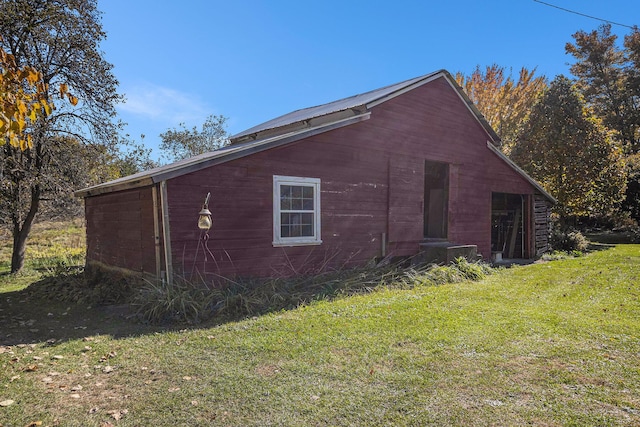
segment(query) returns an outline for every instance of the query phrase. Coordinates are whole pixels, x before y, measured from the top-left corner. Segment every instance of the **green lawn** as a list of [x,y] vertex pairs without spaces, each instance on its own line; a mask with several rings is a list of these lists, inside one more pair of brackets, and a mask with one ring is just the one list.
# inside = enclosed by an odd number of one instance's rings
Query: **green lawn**
[[640,245],[621,245],[581,257],[503,270],[483,280],[408,290],[380,290],[371,294],[318,302],[297,309],[219,325],[169,331],[131,324],[109,309],[34,301],[7,285],[0,289],[0,426],[22,426],[38,420],[49,426],[118,426],[277,425],[357,426],[415,425],[508,425],[575,426],[640,425]]

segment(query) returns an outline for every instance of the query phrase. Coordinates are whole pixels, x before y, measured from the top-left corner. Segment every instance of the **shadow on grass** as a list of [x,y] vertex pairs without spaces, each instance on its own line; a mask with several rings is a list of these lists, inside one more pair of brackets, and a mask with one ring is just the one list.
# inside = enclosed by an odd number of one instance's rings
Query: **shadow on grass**
[[591,242],[596,244],[607,245],[611,246],[618,244],[631,244],[640,243],[640,234],[629,231],[622,232],[608,231],[600,231],[598,232],[585,233],[585,237]]
[[[354,271],[351,277],[340,276],[346,282],[339,284],[334,280],[331,286],[311,287],[306,279],[303,284],[308,286],[304,297],[292,294],[292,289],[277,289],[289,294],[290,303],[286,303],[283,295],[278,306],[254,307],[247,312],[244,308],[252,288],[236,288],[232,294],[226,295],[225,304],[237,305],[196,323],[176,322],[168,320],[157,323],[142,322],[136,312],[138,308],[130,303],[96,304],[91,301],[104,301],[104,296],[120,301],[133,301],[131,284],[124,281],[102,279],[98,286],[88,284],[82,273],[51,275],[35,282],[21,284],[21,290],[0,292],[0,346],[45,343],[51,345],[97,335],[108,335],[116,339],[162,332],[190,329],[205,329],[278,310],[294,309],[303,303],[318,299],[332,299],[338,296],[363,290],[369,291],[374,287],[362,279],[362,273]],[[279,297],[275,292],[271,297]],[[355,287],[354,280],[359,280]]]
[[[317,300],[331,300],[338,297],[370,292],[382,286],[407,289],[417,286],[429,286],[471,280],[479,280],[492,270],[485,264],[470,263],[461,258],[446,266],[427,264],[416,265],[406,262],[375,267],[365,267],[290,278],[238,281],[223,287],[203,288],[198,284],[176,281],[170,286],[148,282],[140,288],[120,279],[108,281],[105,277],[97,276],[100,280],[93,282],[79,272],[51,276],[38,281],[19,291],[0,293],[0,345],[26,344],[47,342],[51,344],[96,335],[109,335],[116,339],[163,331],[210,328],[222,324],[276,311],[289,310]],[[137,301],[137,308],[129,304],[111,305],[95,305],[94,301],[108,302]]]
[[145,325],[134,322],[127,318],[131,311],[129,305],[93,306],[92,305],[48,300],[33,296],[31,291],[33,286],[38,286],[38,281],[26,289],[18,291],[0,293],[0,346],[37,343],[43,343],[54,344],[96,335],[109,335],[115,338],[119,338],[156,332],[171,330],[172,328]]

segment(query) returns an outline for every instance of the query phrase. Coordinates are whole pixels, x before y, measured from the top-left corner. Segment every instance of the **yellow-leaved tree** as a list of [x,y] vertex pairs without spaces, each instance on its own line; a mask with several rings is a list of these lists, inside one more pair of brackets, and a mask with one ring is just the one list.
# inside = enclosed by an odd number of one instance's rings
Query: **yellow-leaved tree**
[[511,150],[520,126],[524,123],[537,99],[547,86],[547,79],[543,76],[535,76],[535,69],[529,71],[524,67],[520,70],[517,81],[512,77],[511,72],[507,72],[504,67],[493,64],[485,68],[484,73],[478,65],[471,75],[466,76],[458,72],[455,77],[457,82],[465,91],[500,137],[502,142],[500,147],[505,154],[509,154]]
[[12,56],[5,56],[7,67],[3,69],[3,98],[7,106],[3,111],[4,132],[0,137],[3,141],[0,147],[0,226],[11,230],[13,241],[11,273],[19,272],[24,264],[28,236],[37,215],[55,209],[70,198],[73,189],[84,187],[91,183],[91,172],[80,166],[92,164],[90,157],[102,147],[109,153],[117,147],[119,140],[115,106],[122,98],[117,92],[117,81],[111,70],[113,66],[104,59],[99,45],[106,35],[102,28],[97,0],[12,0],[0,2],[0,48]]
[[33,146],[32,136],[26,130],[29,122],[35,123],[39,115],[50,115],[52,106],[46,99],[47,90],[40,72],[31,66],[19,67],[16,63],[14,56],[8,53],[4,49],[0,49],[0,146],[8,143],[23,151]]

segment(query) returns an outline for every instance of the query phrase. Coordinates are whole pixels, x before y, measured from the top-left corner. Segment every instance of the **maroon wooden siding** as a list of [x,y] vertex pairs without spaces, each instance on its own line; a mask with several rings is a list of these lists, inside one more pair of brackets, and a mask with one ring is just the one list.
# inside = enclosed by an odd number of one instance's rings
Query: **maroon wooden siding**
[[[403,255],[416,253],[423,238],[424,183],[425,160],[449,163],[449,200],[448,241],[459,244],[475,244],[486,258],[490,257],[491,231],[491,192],[534,194],[534,187],[486,147],[487,134],[446,80],[440,78],[372,108],[371,119],[169,180],[167,184],[174,267],[187,273],[195,271],[232,275],[262,276],[311,272],[323,267],[335,268],[364,262],[381,255],[381,239],[383,232],[389,237],[388,253]],[[273,247],[273,175],[321,178],[322,244],[317,246]],[[210,210],[213,214],[213,225],[206,248],[199,244],[199,231],[196,226],[197,214],[207,192],[211,192]],[[205,255],[209,250],[215,259]]]
[[85,213],[87,232],[87,261],[97,261],[108,265],[146,273],[155,274],[155,259],[152,191],[150,187],[129,190],[85,198]]

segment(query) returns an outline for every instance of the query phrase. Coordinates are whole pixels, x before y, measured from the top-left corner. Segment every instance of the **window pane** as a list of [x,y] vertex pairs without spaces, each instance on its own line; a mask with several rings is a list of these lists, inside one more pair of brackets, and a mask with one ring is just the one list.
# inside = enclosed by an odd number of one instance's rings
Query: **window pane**
[[291,198],[292,194],[292,186],[288,185],[281,185],[280,188],[281,197]]
[[304,186],[303,189],[303,198],[307,199],[311,198],[312,200],[314,193],[314,188],[310,186]]
[[302,199],[300,198],[293,198],[291,201],[291,209],[296,210],[302,210],[303,206]]
[[303,197],[302,196],[303,191],[301,186],[292,186],[292,198],[297,199],[295,198],[299,199]]
[[281,213],[281,237],[312,237],[314,234],[314,213]]
[[280,203],[281,207],[280,205],[281,210],[290,210],[291,208],[291,200],[292,199],[288,198],[281,197]]
[[314,187],[308,186],[302,186],[282,185],[280,193],[280,209],[284,211],[291,210],[303,210],[312,211],[315,209],[314,202]]
[[304,198],[302,202],[302,210],[314,210],[314,202],[313,198],[309,199]]
[[290,210],[291,208],[292,186],[287,185],[283,185],[281,186],[280,187],[280,199],[281,209],[284,210]]
[[302,213],[301,216],[301,224],[308,225],[313,225],[314,221],[314,214],[312,213]]

